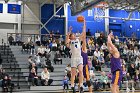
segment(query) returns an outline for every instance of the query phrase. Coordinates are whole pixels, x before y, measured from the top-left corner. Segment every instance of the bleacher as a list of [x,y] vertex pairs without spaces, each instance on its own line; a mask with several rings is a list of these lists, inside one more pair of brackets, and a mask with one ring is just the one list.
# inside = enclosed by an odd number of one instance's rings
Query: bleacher
[[[70,59],[68,58],[62,58],[63,60],[62,65],[53,65],[54,67],[54,72],[50,72],[51,79],[55,80],[52,82],[51,86],[31,86],[29,82],[28,81],[29,72],[28,63],[27,59],[30,54],[24,53],[21,52],[21,46],[6,46],[5,51],[4,50],[4,49],[1,45],[0,47],[0,51],[2,55],[3,62],[2,63],[2,68],[4,68],[6,72],[7,73],[12,77],[12,81],[15,85],[15,87],[14,91],[49,91],[47,92],[52,91],[50,92],[54,91],[61,92],[63,88],[62,85],[62,81],[63,77],[65,74],[64,70],[65,70],[66,65],[70,63]],[[110,68],[102,68],[102,71],[105,71],[107,74],[110,70]],[[99,78],[101,74],[98,72],[94,71],[94,72],[96,76],[96,78]],[[38,68],[38,76],[40,76],[42,69],[43,68]],[[123,83],[123,88],[125,88],[125,86]],[[52,55],[54,55],[53,51],[51,54]]]

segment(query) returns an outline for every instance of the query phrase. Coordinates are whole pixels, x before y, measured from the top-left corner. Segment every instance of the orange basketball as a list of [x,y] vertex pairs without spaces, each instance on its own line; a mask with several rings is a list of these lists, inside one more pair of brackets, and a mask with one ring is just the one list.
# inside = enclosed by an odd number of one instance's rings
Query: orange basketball
[[78,16],[77,18],[77,22],[84,22],[84,17],[82,16]]

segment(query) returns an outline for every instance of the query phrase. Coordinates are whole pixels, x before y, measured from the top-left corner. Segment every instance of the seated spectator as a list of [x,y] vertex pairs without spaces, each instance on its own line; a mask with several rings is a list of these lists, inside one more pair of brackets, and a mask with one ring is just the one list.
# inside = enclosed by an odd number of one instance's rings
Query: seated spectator
[[31,54],[30,52],[31,56],[32,54],[36,54],[35,49],[35,44],[34,46],[33,41],[30,46],[31,50]]
[[29,72],[31,72],[32,68],[34,68],[37,75],[37,69],[38,69],[35,63],[32,63],[31,67],[30,65],[29,68]]
[[21,45],[22,41],[21,43],[21,36],[18,34],[16,34],[15,41],[16,39],[16,44],[18,44],[18,46]]
[[50,79],[50,74],[47,68],[44,68],[41,74],[41,83],[43,86],[48,85],[50,86],[53,81],[54,80]]
[[41,45],[38,49],[38,55],[41,57],[45,56],[45,48]]
[[36,45],[39,46],[40,46],[40,37],[38,36],[36,36],[35,41]]
[[8,36],[8,41],[10,45],[13,45],[14,41],[14,39],[11,33],[9,37]]
[[49,70],[52,72],[54,71],[54,66],[53,68],[51,60],[47,58],[44,63],[44,66]]
[[105,43],[103,43],[103,46],[102,44],[101,48],[103,51],[107,49],[107,47]]
[[109,69],[110,65],[110,60],[111,54],[108,54],[105,59],[105,64]]
[[48,55],[51,51],[51,50],[47,44],[45,51]]
[[101,71],[101,67],[99,62],[97,58],[94,56],[92,61],[92,65],[95,69],[97,71]]
[[52,51],[57,51],[57,48],[58,46],[55,40],[53,40],[52,45]]
[[65,69],[65,72],[67,76],[69,79],[70,81],[71,77],[71,67],[69,63]]
[[35,55],[34,56],[34,60],[37,66],[40,66],[41,64],[40,56],[37,54]]
[[32,68],[30,73],[29,74],[28,81],[32,83],[33,86],[38,86],[38,77],[36,73],[35,68]]
[[96,50],[94,52],[94,56],[98,57],[96,58],[100,57],[100,51],[98,51],[97,47]]
[[29,66],[33,65],[31,64],[34,63],[32,56],[29,56],[28,58]]
[[28,53],[30,49],[30,45],[27,43],[23,43],[22,46],[22,51],[27,51],[27,53]]
[[90,70],[92,68],[92,64],[91,59],[92,58],[88,57],[88,65]]
[[135,63],[137,70],[140,66],[140,55],[138,55],[136,59]]
[[87,52],[88,56],[93,56],[93,52],[91,48],[89,48]]
[[65,74],[63,81],[63,90],[65,91],[66,86],[67,87],[67,91],[69,89],[68,80],[66,75]]
[[57,63],[60,64],[58,63],[59,61],[62,65],[62,61],[61,54],[58,52],[60,51],[57,51],[54,58],[54,63],[57,64]]
[[103,71],[101,74],[100,78],[101,82],[99,82],[103,85],[103,89],[105,89],[105,85],[108,85],[108,88],[110,88],[110,84],[108,80],[108,78],[105,72]]
[[71,58],[70,49],[68,44],[67,43],[65,50],[64,51],[67,57]]
[[135,46],[134,51],[134,55],[136,58],[139,54],[140,56],[140,53],[137,46],[136,48]]
[[44,46],[49,45],[49,38],[47,34],[43,36],[42,37],[42,43]]
[[60,44],[59,51],[61,55],[61,56],[65,57],[64,48],[64,47],[65,46],[61,45]]
[[4,77],[2,81],[2,88],[3,92],[8,92],[9,85],[10,81],[9,82],[8,76],[4,76]]
[[102,65],[106,62],[105,61],[103,55],[101,53],[100,57],[98,57],[99,64]]

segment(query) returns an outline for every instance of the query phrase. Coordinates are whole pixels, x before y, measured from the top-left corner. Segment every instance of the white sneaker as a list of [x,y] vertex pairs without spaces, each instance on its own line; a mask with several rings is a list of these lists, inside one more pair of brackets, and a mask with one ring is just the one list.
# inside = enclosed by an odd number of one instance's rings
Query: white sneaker
[[131,91],[130,90],[128,87],[126,90],[127,93]]
[[135,90],[134,86],[133,88],[132,86],[132,92],[136,91]]

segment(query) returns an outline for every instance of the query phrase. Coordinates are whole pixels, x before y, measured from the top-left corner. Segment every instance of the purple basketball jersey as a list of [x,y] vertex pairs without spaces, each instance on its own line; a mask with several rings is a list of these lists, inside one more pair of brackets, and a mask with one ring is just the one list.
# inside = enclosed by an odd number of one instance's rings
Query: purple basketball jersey
[[83,65],[87,65],[88,63],[88,56],[86,52],[85,54],[82,50],[81,52],[81,56],[83,57]]
[[115,58],[112,54],[111,61],[111,71],[112,73],[118,70],[122,70],[120,59],[121,58]]

